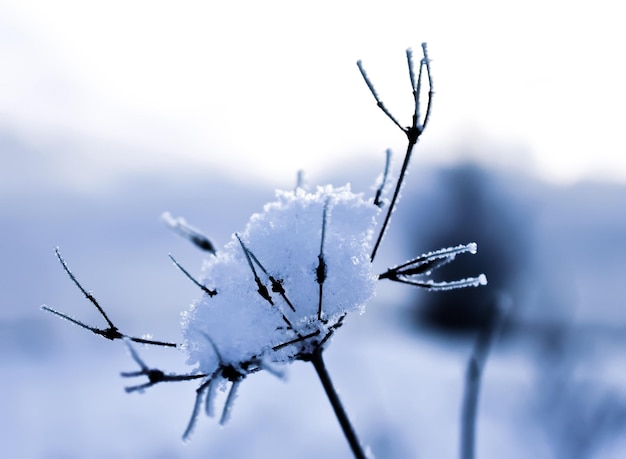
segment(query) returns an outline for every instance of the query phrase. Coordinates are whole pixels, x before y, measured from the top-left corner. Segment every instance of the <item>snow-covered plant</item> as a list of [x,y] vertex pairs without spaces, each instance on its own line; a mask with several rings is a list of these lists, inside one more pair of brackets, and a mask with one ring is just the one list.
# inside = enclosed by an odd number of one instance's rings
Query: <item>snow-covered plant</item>
[[[275,201],[266,204],[261,213],[253,214],[242,232],[234,233],[229,243],[219,250],[198,230],[166,213],[163,218],[171,228],[208,253],[201,279],[195,279],[174,259],[176,266],[204,292],[182,316],[184,342],[178,344],[133,337],[119,331],[93,296],[86,291],[71,272],[57,248],[56,254],[70,278],[98,310],[108,324],[107,328],[93,327],[45,305],[44,309],[111,340],[123,339],[140,370],[121,374],[126,377],[146,376],[148,382],[127,388],[128,392],[140,391],[160,382],[200,379],[192,415],[183,437],[189,437],[203,403],[207,414],[213,415],[213,400],[216,389],[231,384],[220,422],[227,422],[237,389],[244,378],[261,370],[279,372],[282,365],[298,360],[313,363],[353,452],[359,458],[365,455],[333,386],[322,357],[334,334],[350,313],[361,313],[374,294],[379,280],[389,280],[434,290],[483,285],[487,282],[483,275],[451,282],[436,282],[429,277],[434,269],[453,260],[459,254],[476,252],[476,244],[472,243],[430,252],[379,273],[375,271],[373,263],[399,197],[413,149],[428,122],[433,91],[426,45],[422,44],[423,54],[416,77],[411,50],[406,51],[415,108],[411,125],[405,128],[391,115],[378,96],[360,61],[358,67],[378,106],[408,137],[407,151],[390,200],[384,199],[390,159],[388,151],[385,170],[375,196],[369,197],[353,192],[349,185],[338,187],[327,185],[309,191],[299,184],[293,191],[277,191]],[[187,374],[169,374],[145,364],[131,342],[180,348],[186,353],[193,370]],[[423,73],[427,81],[427,106],[423,118],[420,113]]]

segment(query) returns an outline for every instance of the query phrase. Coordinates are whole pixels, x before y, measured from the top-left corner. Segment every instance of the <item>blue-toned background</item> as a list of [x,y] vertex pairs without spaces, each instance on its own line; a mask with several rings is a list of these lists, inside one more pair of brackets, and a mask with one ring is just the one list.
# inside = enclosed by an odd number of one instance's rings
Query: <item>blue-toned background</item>
[[[0,254],[0,440],[5,457],[43,458],[122,457],[351,457],[313,368],[300,362],[289,367],[287,382],[261,372],[243,382],[230,424],[224,429],[202,416],[190,444],[180,440],[194,401],[195,383],[162,384],[142,394],[125,394],[119,372],[136,369],[121,342],[110,343],[38,309],[43,303],[97,326],[103,320],[65,275],[52,250],[59,246],[70,267],[125,333],[178,341],[180,314],[200,293],[167,259],[170,252],[195,275],[200,271],[202,254],[167,230],[158,218],[164,210],[183,216],[222,246],[280,187],[293,188],[297,169],[304,168],[309,184],[351,182],[355,190],[367,193],[382,168],[384,148],[394,148],[396,171],[405,140],[376,108],[353,63],[360,57],[390,109],[408,123],[410,104],[403,48],[429,40],[437,93],[430,127],[420,142],[401,201],[377,261],[380,271],[417,253],[477,240],[480,253],[460,258],[437,276],[451,279],[485,272],[491,282],[487,288],[451,293],[418,292],[408,287],[381,283],[377,297],[362,317],[350,317],[325,354],[330,371],[363,442],[380,458],[457,457],[464,370],[478,322],[493,301],[509,305],[507,320],[486,367],[479,408],[477,458],[622,458],[626,420],[625,298],[626,242],[624,142],[617,124],[624,101],[623,70],[619,64],[617,14],[600,2],[591,7],[527,4],[519,8],[494,4],[387,2],[385,8],[362,4],[301,6],[278,2],[219,7],[191,1],[176,7],[164,3],[0,2]],[[147,363],[169,371],[186,372],[183,353],[165,349],[140,349]]]

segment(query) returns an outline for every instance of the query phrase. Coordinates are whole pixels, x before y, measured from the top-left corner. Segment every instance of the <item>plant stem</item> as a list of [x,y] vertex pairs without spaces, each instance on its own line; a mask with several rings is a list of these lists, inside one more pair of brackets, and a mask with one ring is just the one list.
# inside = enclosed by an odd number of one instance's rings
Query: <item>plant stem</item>
[[467,366],[463,401],[461,417],[461,432],[460,459],[474,459],[475,455],[476,422],[481,381],[483,372],[488,356],[489,351],[495,336],[503,320],[503,313],[500,306],[496,305],[491,313],[491,317],[480,332],[476,340]]
[[474,459],[475,449],[475,440],[476,418],[480,384],[480,378],[482,369],[476,357],[472,355],[469,360],[466,375],[465,392],[462,411],[461,434],[461,446],[460,459]]
[[382,226],[370,257],[370,261],[373,262],[378,250],[379,246],[382,241],[384,234],[385,233],[391,217],[397,203],[404,180],[407,171],[414,147],[417,141],[417,139],[413,142],[409,141],[399,176],[395,188],[394,193]]
[[366,459],[366,456],[358,439],[355,431],[351,423],[335,389],[322,357],[322,349],[318,349],[311,357],[311,361],[319,377],[341,427],[348,442],[356,459]]

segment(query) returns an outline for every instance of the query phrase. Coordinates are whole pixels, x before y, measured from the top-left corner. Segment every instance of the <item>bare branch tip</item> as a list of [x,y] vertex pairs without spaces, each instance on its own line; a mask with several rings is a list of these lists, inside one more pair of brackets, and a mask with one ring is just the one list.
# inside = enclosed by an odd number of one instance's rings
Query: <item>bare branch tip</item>
[[213,289],[210,289],[197,280],[184,268],[177,261],[171,254],[167,254],[176,267],[190,280],[203,291],[211,297],[215,296],[217,294],[217,290]]
[[143,371],[147,371],[148,367],[147,366],[139,356],[135,349],[134,348],[131,343],[131,339],[129,337],[123,336],[122,340],[127,348],[131,357],[139,366]]

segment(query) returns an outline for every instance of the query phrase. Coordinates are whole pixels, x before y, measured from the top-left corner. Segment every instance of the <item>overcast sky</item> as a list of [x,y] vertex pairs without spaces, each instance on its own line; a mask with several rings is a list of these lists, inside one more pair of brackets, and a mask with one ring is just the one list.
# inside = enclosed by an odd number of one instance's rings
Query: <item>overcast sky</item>
[[[626,73],[622,49],[626,36],[616,2],[539,1],[511,2],[481,1],[368,1],[265,2],[157,1],[0,0],[0,124],[4,130],[34,142],[70,139],[90,145],[101,141],[121,146],[108,149],[106,157],[95,160],[102,175],[122,162],[142,170],[181,162],[225,169],[242,177],[287,183],[301,167],[314,175],[330,162],[359,155],[380,162],[385,148],[404,149],[402,134],[378,111],[354,64],[361,58],[382,97],[395,116],[409,124],[411,98],[403,51],[409,46],[419,53],[421,42],[428,41],[437,92],[430,127],[422,139],[421,152],[429,160],[447,161],[469,152],[492,163],[516,165],[552,181],[566,183],[585,178],[626,181],[626,141],[622,134]],[[129,154],[127,146],[145,153]]]

